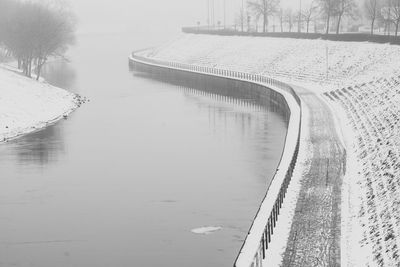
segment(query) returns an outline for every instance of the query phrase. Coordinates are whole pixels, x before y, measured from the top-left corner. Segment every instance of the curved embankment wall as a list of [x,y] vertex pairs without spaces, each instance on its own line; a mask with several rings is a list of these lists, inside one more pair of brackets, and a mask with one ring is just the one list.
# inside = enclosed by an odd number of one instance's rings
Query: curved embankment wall
[[301,101],[290,86],[279,81],[263,76],[206,67],[170,62],[164,62],[140,56],[133,53],[129,60],[130,67],[143,72],[149,73],[160,79],[186,86],[198,88],[204,91],[213,92],[209,89],[219,88],[217,94],[243,99],[251,99],[259,105],[268,106],[282,116],[288,123],[288,129],[285,142],[285,146],[276,172],[271,182],[268,186],[266,194],[261,204],[235,262],[233,266],[261,266],[273,234],[281,207],[289,185],[298,156],[300,140],[301,118]]
[[290,117],[290,109],[283,95],[273,90],[259,84],[251,83],[247,81],[238,80],[217,76],[210,76],[212,75],[167,68],[161,68],[137,63],[134,66],[135,70],[150,74],[152,78],[173,84],[185,87],[192,88],[206,92],[229,97],[235,99],[239,99],[244,101],[248,101],[256,105],[268,107],[270,111],[277,113],[287,124]]

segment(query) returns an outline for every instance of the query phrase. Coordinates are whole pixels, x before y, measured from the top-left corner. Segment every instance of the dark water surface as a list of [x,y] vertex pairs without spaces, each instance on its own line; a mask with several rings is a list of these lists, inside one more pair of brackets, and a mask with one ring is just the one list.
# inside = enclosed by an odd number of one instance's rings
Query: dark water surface
[[[124,35],[88,35],[79,37],[79,42],[70,53],[71,63],[54,62],[45,69],[46,78],[52,83],[88,97],[91,101],[80,108],[68,119],[41,131],[0,146],[0,266],[38,266],[43,267],[76,266],[139,266],[143,267],[162,266],[231,266],[265,192],[266,185],[274,172],[282,150],[287,125],[280,116],[266,109],[247,103],[157,81],[129,71],[126,57],[130,50],[148,45],[145,41],[135,42]],[[203,226],[221,226],[221,230],[207,235],[195,234],[190,231]]]

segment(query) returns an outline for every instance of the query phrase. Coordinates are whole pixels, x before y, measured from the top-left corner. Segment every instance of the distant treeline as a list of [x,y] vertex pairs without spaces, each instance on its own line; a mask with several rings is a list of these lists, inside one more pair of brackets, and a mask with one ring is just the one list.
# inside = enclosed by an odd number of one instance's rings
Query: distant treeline
[[70,11],[63,5],[49,1],[39,1],[35,2],[18,0],[0,0],[0,43],[7,51],[11,55],[18,61],[18,66],[26,76],[31,77],[34,68],[36,71],[36,78],[39,79],[42,67],[50,57],[59,56],[63,55],[68,47],[74,42],[75,23],[74,17]]
[[336,41],[359,42],[389,43],[392,44],[400,45],[400,37],[396,36],[382,35],[373,35],[365,33],[350,33],[334,34],[316,33],[294,32],[247,32],[245,31],[243,32],[231,29],[211,29],[196,27],[183,27],[182,31],[186,33],[203,34],[217,35],[228,36],[242,36],[271,37],[284,38],[307,39],[318,39]]
[[[379,31],[378,35],[393,35],[397,36],[400,29],[400,0],[292,0],[288,1],[278,0],[241,0],[241,6],[234,16],[234,26],[232,27],[235,31],[248,32],[297,32],[334,34],[339,34],[343,32],[364,32],[374,36],[376,31]],[[224,11],[225,13],[226,5],[231,1],[220,0],[208,0],[208,10],[206,24],[209,29],[215,29],[227,28],[224,13],[223,22],[215,19],[215,1],[219,7],[223,1]],[[197,20],[197,26],[204,26]],[[286,7],[289,1],[291,5]]]

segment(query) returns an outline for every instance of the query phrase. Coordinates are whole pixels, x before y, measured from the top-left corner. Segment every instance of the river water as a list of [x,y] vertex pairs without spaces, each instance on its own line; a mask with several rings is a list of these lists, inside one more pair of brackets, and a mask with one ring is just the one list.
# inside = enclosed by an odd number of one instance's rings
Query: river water
[[[164,266],[232,266],[280,158],[287,124],[281,116],[264,107],[155,80],[129,70],[127,56],[131,50],[152,44],[143,41],[137,42],[121,34],[99,35],[80,35],[77,45],[69,52],[70,63],[56,61],[46,66],[45,75],[49,82],[87,97],[91,100],[72,114],[69,118],[45,129],[0,146],[0,266],[139,266],[143,267]],[[195,234],[191,230],[206,226],[221,227],[219,231],[208,234]]]

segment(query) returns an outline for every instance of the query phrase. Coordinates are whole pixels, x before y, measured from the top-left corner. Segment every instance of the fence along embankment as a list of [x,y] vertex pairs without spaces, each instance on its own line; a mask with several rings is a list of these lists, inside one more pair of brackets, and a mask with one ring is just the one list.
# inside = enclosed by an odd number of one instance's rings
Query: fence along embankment
[[261,266],[267,250],[273,237],[274,229],[277,223],[279,215],[296,163],[299,151],[300,141],[301,117],[301,100],[290,86],[277,80],[261,75],[203,66],[158,60],[142,56],[138,52],[134,52],[129,58],[129,65],[137,70],[152,73],[159,75],[171,75],[177,79],[186,78],[201,80],[212,79],[222,79],[228,82],[239,82],[242,87],[256,94],[265,93],[265,98],[271,98],[282,105],[287,109],[288,119],[288,129],[285,142],[285,146],[276,172],[268,188],[243,244],[234,263],[234,267]]
[[264,37],[285,38],[304,39],[308,39],[313,40],[318,39],[334,41],[353,42],[361,42],[382,43],[387,43],[395,45],[400,45],[400,37],[393,35],[383,35],[377,34],[373,35],[365,33],[343,33],[337,34],[331,33],[327,34],[323,33],[289,32],[270,32],[238,31],[233,29],[233,27],[224,29],[215,29],[204,26],[202,27],[183,27],[181,31],[185,33],[198,34],[216,35],[225,36],[241,36]]

